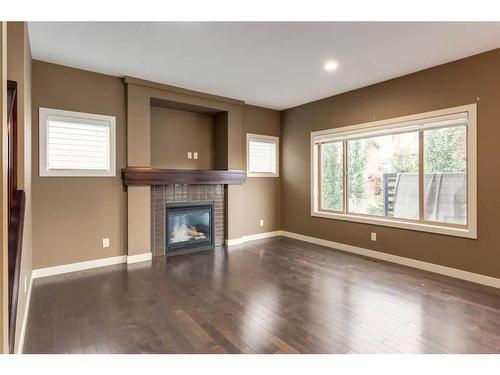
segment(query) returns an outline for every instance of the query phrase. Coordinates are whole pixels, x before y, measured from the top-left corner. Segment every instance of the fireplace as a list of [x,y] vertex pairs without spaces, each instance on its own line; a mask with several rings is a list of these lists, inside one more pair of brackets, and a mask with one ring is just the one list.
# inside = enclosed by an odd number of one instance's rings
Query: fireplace
[[[167,224],[166,220],[167,214],[167,205],[178,203],[187,206],[200,203],[204,205],[209,204],[213,204],[212,236],[214,247],[223,246],[225,237],[225,190],[224,185],[217,184],[213,185],[193,184],[172,184],[168,185],[155,185],[151,186],[151,248],[154,256],[165,256],[167,249]],[[178,254],[174,251],[169,254]]]
[[214,216],[213,201],[197,201],[193,202],[178,202],[165,204],[165,254],[168,256],[187,252],[212,249],[214,248]]

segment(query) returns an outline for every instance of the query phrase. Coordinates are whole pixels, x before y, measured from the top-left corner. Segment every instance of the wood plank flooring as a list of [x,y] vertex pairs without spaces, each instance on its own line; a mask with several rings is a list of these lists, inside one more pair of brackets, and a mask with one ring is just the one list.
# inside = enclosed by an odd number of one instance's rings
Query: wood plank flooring
[[454,279],[392,264],[380,262],[291,239],[278,237],[249,243],[227,250],[181,255],[167,259],[129,265],[119,265],[38,279],[34,282],[24,349],[26,353],[500,353],[500,291]]

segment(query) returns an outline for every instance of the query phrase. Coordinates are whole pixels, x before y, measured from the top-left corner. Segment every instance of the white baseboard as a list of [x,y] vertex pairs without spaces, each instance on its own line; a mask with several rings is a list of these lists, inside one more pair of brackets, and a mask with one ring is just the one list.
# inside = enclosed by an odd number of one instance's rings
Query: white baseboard
[[124,263],[128,264],[152,260],[152,252],[140,254],[129,256],[126,255],[113,257],[104,258],[88,261],[69,264],[51,267],[36,269],[32,271],[32,278],[37,278],[49,276],[84,270],[101,267],[117,264]]
[[367,249],[355,246],[335,242],[321,239],[285,231],[281,231],[281,235],[287,237],[336,249],[365,256],[411,267],[464,280],[471,282],[496,288],[500,288],[500,279],[453,268],[417,260]]
[[32,274],[32,278],[37,278],[61,274],[106,266],[123,263],[127,262],[127,255],[111,257],[88,261],[69,264],[51,267],[36,269],[33,270]]
[[30,304],[32,287],[33,281],[33,271],[29,282],[26,299],[25,308],[22,325],[21,328],[21,332],[19,338],[19,342],[18,347],[16,353],[18,354],[22,354],[23,352],[24,345],[25,339],[25,335],[27,327],[28,317]]
[[140,262],[147,261],[152,259],[152,253],[150,252],[146,253],[145,253],[129,256],[127,256],[127,261],[126,259],[127,264],[130,264]]
[[249,235],[243,236],[239,238],[231,239],[226,239],[226,245],[229,246],[234,246],[243,244],[246,242],[262,239],[279,236],[282,235],[282,231],[278,229],[278,231],[260,233]]

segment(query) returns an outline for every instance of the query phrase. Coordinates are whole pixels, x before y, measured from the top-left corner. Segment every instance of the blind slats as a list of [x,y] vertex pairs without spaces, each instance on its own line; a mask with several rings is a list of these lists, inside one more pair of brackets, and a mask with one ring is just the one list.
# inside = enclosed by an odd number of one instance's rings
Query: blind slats
[[248,153],[249,161],[249,172],[254,173],[276,173],[276,143],[274,142],[250,140],[248,145],[249,149]]

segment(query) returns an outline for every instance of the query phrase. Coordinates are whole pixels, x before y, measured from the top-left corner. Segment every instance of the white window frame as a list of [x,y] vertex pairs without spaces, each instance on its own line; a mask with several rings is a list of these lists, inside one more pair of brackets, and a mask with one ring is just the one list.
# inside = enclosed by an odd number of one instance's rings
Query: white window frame
[[[79,177],[116,177],[116,118],[113,116],[95,114],[39,107],[39,168],[40,176]],[[110,141],[109,148],[109,168],[106,170],[94,170],[90,169],[86,170],[68,169],[49,169],[47,161],[47,136],[47,126],[49,118],[62,120],[77,123],[106,123],[109,128]]]
[[[246,136],[246,163],[247,177],[279,177],[279,162],[280,154],[279,137],[275,136],[261,135],[257,134],[247,133]],[[274,143],[276,146],[275,169],[276,173],[251,172],[249,168],[250,161],[249,154],[250,151],[249,144],[251,140]]]
[[[367,123],[319,131],[311,132],[311,216],[347,221],[385,226],[468,238],[477,239],[477,111],[476,104],[471,104],[451,108]],[[433,117],[449,116],[453,119],[453,115],[463,114],[465,112],[468,118],[467,133],[467,225],[459,225],[424,221],[422,217],[418,221],[359,214],[324,210],[320,209],[320,185],[319,156],[318,147],[320,140],[330,139],[337,140],[351,137],[355,134],[375,131],[377,133],[383,134],[402,127],[409,128],[413,125],[418,125]],[[345,176],[348,176],[344,166],[344,200],[347,199]],[[422,161],[424,156],[420,155],[420,174],[423,170]],[[420,182],[419,190],[422,190],[422,182]],[[422,199],[422,192],[419,197]]]

